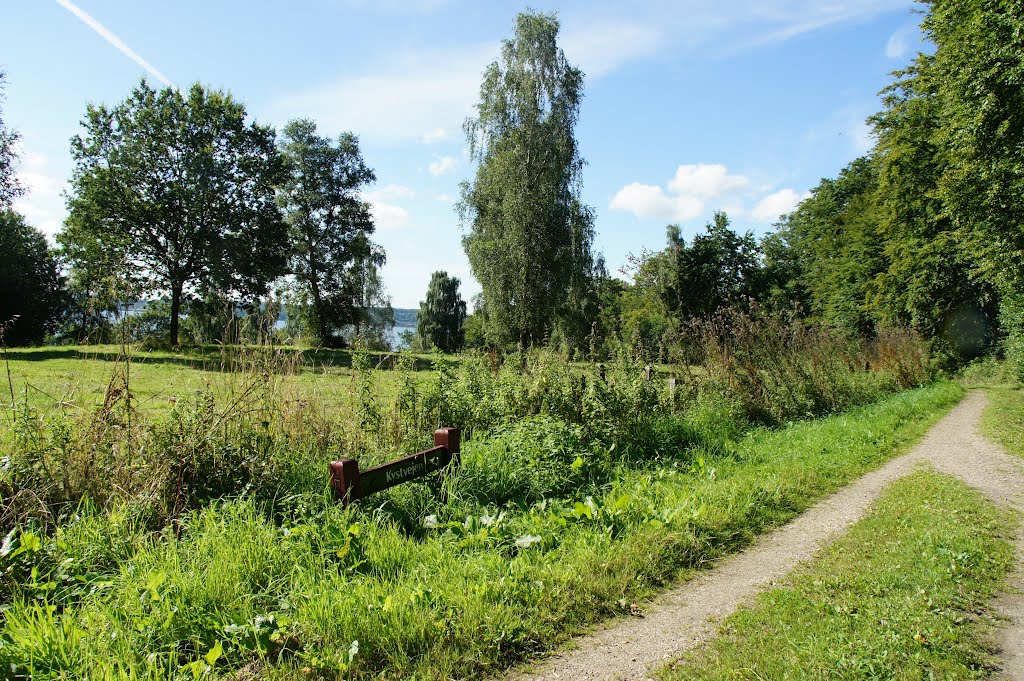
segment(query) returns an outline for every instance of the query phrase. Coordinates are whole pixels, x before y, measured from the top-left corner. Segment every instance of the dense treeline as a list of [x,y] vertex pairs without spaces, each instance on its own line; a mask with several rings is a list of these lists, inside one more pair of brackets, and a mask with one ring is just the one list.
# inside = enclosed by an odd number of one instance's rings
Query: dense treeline
[[895,75],[895,81],[883,93],[883,110],[870,119],[877,139],[872,152],[848,165],[836,179],[824,179],[806,200],[779,225],[779,236],[795,263],[796,279],[810,315],[834,327],[865,333],[884,325],[910,326],[956,357],[974,357],[994,338],[1001,338],[1015,360],[1023,328],[1015,312],[1019,307],[1024,249],[1024,182],[1024,94],[1020,82],[1024,71],[1024,12],[1018,2],[931,0],[922,27],[932,47]]
[[[707,320],[723,309],[793,314],[845,335],[871,338],[891,327],[910,328],[931,341],[939,355],[952,364],[978,355],[997,341],[1015,360],[1024,360],[1024,296],[1020,293],[1024,260],[1024,131],[1024,31],[1024,11],[1018,3],[994,1],[965,3],[930,0],[921,26],[930,44],[883,92],[883,109],[869,120],[877,139],[872,151],[850,163],[835,179],[823,179],[807,199],[776,225],[776,231],[761,239],[732,229],[728,217],[719,211],[705,230],[686,242],[678,225],[668,226],[666,248],[631,258],[628,285],[611,278],[598,267],[592,268],[584,305],[590,325],[589,351],[605,355],[623,346],[650,359],[662,359],[686,341],[696,320]],[[486,325],[487,307],[469,319],[470,330]],[[484,344],[490,336],[470,332],[466,340]],[[575,348],[589,349],[577,337]]]

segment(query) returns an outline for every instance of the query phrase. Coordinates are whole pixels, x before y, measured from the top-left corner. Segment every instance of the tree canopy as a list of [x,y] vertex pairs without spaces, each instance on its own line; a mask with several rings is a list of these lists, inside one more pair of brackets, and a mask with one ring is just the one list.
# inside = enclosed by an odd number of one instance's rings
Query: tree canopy
[[123,254],[127,277],[133,279],[139,294],[170,295],[170,344],[178,344],[179,318],[184,294],[211,295],[246,303],[266,294],[270,282],[285,271],[288,233],[274,201],[274,187],[283,176],[272,128],[246,123],[245,108],[226,93],[197,84],[184,94],[170,87],[156,92],[144,80],[124,101],[112,108],[90,105],[82,125],[85,130],[71,141],[75,166],[68,203],[71,228],[62,239],[72,253],[91,253],[99,250]]
[[57,257],[48,246],[45,236],[26,222],[23,216],[10,209],[0,210],[0,325],[4,326],[0,339],[6,345],[40,344],[47,335],[55,331],[66,308],[66,295]]
[[444,352],[456,352],[462,348],[464,338],[463,325],[467,315],[467,306],[459,292],[460,279],[449,276],[445,271],[435,271],[431,277],[425,299],[420,305],[417,317],[417,335],[423,348],[435,346]]
[[568,322],[587,293],[592,266],[593,212],[579,200],[583,164],[574,135],[583,85],[583,72],[568,63],[557,43],[559,24],[555,16],[528,12],[517,16],[513,39],[503,41],[500,60],[489,65],[483,75],[476,117],[468,119],[464,126],[472,158],[478,163],[474,181],[462,184],[459,210],[463,222],[470,228],[462,240],[475,277],[481,284],[488,311],[488,335],[496,342],[518,341],[522,346],[541,341],[560,323]]
[[[16,160],[15,144],[19,138],[18,132],[9,129],[5,126],[2,114],[2,109],[0,109],[0,209],[10,206],[14,200],[23,192],[23,188],[20,184],[15,173],[14,165]],[[0,70],[0,103],[3,96],[2,90],[5,73]]]
[[315,122],[302,119],[289,122],[284,128],[280,145],[287,174],[278,192],[278,203],[284,212],[291,239],[290,265],[299,287],[300,298],[309,302],[310,321],[319,341],[330,344],[338,341],[341,328],[348,325],[360,326],[375,321],[373,307],[380,306],[382,289],[377,270],[384,262],[384,252],[369,239],[374,227],[368,204],[360,197],[360,189],[376,180],[375,173],[364,163],[356,136],[347,132],[340,135],[335,144],[328,138],[317,135]]

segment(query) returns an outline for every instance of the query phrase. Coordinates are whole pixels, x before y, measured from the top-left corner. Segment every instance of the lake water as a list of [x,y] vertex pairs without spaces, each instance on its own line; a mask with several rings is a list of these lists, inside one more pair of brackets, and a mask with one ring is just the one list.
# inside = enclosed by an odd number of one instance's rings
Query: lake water
[[392,348],[396,350],[401,350],[406,348],[406,345],[402,342],[401,333],[408,331],[411,332],[416,332],[414,327],[395,326],[392,330],[390,339]]

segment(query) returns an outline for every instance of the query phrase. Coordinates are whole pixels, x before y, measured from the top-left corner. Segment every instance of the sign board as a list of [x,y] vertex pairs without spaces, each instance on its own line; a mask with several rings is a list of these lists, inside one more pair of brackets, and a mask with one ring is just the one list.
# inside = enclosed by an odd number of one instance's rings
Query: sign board
[[460,448],[459,430],[455,428],[442,428],[434,432],[435,447],[391,462],[360,471],[357,462],[351,459],[341,459],[330,463],[331,486],[336,496],[345,504],[402,483],[419,478],[433,472],[448,468],[453,469],[458,465]]

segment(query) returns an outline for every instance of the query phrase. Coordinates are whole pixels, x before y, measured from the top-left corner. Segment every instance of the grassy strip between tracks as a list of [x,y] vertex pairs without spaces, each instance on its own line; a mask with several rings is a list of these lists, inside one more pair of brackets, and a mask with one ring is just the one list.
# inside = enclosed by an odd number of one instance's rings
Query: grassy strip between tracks
[[1015,519],[954,478],[923,470],[891,484],[870,514],[784,585],[761,594],[753,605],[742,609],[724,621],[719,638],[668,666],[660,676],[665,679],[869,679],[982,678],[993,672],[993,659],[985,638],[991,619],[985,607],[1012,565],[1014,553],[1011,541]]
[[1019,457],[1024,457],[1024,389],[1019,385],[1001,385],[986,389],[990,402],[983,417],[983,429],[985,433],[1004,446],[1009,453]]

